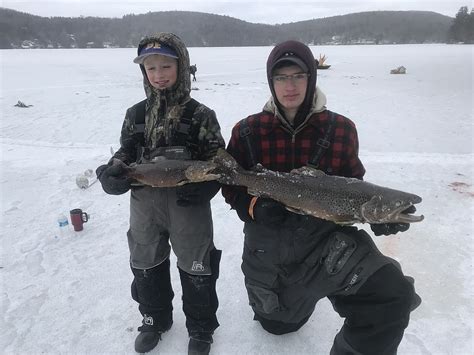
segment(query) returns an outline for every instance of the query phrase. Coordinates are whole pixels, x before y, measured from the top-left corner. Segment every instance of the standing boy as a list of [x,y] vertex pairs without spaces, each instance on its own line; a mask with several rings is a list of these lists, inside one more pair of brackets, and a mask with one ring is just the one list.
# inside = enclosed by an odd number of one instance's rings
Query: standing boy
[[[221,251],[215,248],[213,240],[213,229],[210,202],[220,188],[217,182],[194,183],[175,188],[132,187],[130,180],[124,176],[124,168],[120,165],[112,165],[112,158],[109,163],[98,168],[97,174],[105,192],[115,195],[123,194],[131,189],[130,210],[130,227],[127,234],[130,253],[130,263],[134,277],[131,288],[133,299],[138,302],[143,319],[135,344],[135,350],[140,353],[151,351],[161,339],[161,334],[170,329],[172,322],[172,300],[174,296],[170,280],[170,242],[176,255],[183,293],[183,306],[189,338],[189,354],[208,354],[214,330],[219,326],[216,316],[218,304],[216,289]],[[112,156],[126,164],[146,162],[157,156],[179,159],[208,160],[214,156],[218,148],[223,147],[224,143],[215,112],[190,97],[189,54],[184,44],[176,35],[169,33],[161,33],[143,39],[138,46],[138,55],[133,61],[139,65],[142,72],[146,98],[127,110],[120,137],[121,148]]]

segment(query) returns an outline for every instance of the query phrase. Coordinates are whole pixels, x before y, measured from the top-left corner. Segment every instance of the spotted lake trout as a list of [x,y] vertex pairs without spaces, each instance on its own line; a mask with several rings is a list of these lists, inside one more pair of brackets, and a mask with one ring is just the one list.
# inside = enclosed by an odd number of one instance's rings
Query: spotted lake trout
[[147,185],[155,187],[171,187],[180,186],[189,183],[193,183],[216,180],[221,176],[210,172],[216,168],[216,164],[211,161],[185,160],[179,160],[167,159],[163,157],[157,157],[149,162],[141,164],[135,164],[127,166],[117,159],[114,160],[113,164],[122,164],[125,168],[127,177],[137,181],[132,185]]
[[255,196],[269,197],[283,204],[290,210],[294,212],[309,215],[341,224],[366,223],[376,224],[381,223],[407,223],[420,222],[425,218],[421,215],[416,216],[405,211],[409,207],[422,201],[421,197],[413,194],[380,186],[353,178],[348,178],[328,175],[321,171],[308,167],[299,168],[288,173],[271,171],[259,165],[255,171],[245,170],[236,162],[234,158],[223,149],[219,150],[213,161],[217,166],[214,172],[220,175],[219,182],[228,185],[234,185],[247,187],[248,193]]

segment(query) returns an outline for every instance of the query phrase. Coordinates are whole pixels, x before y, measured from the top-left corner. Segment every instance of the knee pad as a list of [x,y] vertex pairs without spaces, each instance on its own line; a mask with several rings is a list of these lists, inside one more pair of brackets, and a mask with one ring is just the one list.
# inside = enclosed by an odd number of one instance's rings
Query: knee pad
[[358,294],[374,294],[378,301],[387,303],[390,309],[390,313],[399,315],[402,314],[408,314],[412,310],[412,306],[416,299],[416,295],[413,285],[394,264],[387,264],[380,269],[371,276],[368,279],[357,293]]

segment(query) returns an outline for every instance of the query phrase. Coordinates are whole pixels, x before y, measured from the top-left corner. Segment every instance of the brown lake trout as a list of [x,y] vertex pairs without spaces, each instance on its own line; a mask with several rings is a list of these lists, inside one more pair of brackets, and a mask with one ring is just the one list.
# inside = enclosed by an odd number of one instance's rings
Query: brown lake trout
[[[127,177],[132,179],[140,184],[156,187],[171,187],[180,186],[189,183],[193,183],[216,180],[221,176],[210,172],[216,168],[216,164],[211,161],[185,160],[179,160],[167,159],[163,157],[157,157],[149,162],[141,164],[135,164],[125,167]],[[114,164],[124,164],[120,161],[114,161]]]
[[304,167],[294,170],[289,173],[271,171],[259,165],[255,171],[245,170],[236,162],[234,158],[223,149],[220,149],[212,161],[218,166],[214,172],[221,176],[218,181],[223,184],[247,187],[248,193],[252,195],[271,198],[283,204],[290,210],[294,212],[309,215],[341,224],[366,223],[376,224],[385,223],[407,223],[420,222],[425,218],[421,215],[416,216],[405,211],[410,207],[421,202],[422,198],[414,194],[380,186],[353,178],[348,178],[328,175],[321,171],[308,167]]

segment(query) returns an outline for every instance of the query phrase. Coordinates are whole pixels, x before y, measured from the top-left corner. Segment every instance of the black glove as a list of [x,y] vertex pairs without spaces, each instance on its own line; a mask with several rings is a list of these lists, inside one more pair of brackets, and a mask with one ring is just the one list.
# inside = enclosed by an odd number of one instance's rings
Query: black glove
[[[408,230],[411,224],[407,223],[387,223],[385,224],[372,224],[370,225],[371,229],[374,233],[377,236],[386,235],[386,236],[398,233],[399,232],[404,232]],[[410,206],[410,207],[403,211],[403,212],[408,213],[412,213],[416,212],[416,210],[415,206]]]
[[[235,209],[239,217],[242,221],[247,223],[254,222],[258,222],[264,224],[280,224],[287,218],[289,211],[287,211],[283,205],[276,201],[268,198],[258,197],[254,206],[250,208],[251,201],[255,198],[245,193],[238,193],[231,208]],[[253,217],[251,218],[249,209],[251,209],[253,213]]]
[[283,223],[286,219],[289,213],[286,209],[284,205],[272,199],[266,198],[258,198],[253,208],[253,212],[254,220],[259,223],[264,224],[273,225],[277,225]]
[[191,183],[180,186],[176,188],[177,200],[176,202],[178,206],[183,207],[194,206],[206,203],[208,202],[216,195],[220,188],[220,184],[216,181],[205,181],[207,182],[195,183]]
[[386,236],[400,232],[403,232],[409,229],[410,224],[408,223],[388,223],[384,224],[371,224],[370,226],[372,230],[376,236],[386,235]]
[[107,193],[113,195],[120,195],[126,193],[131,187],[131,179],[127,178],[125,174],[125,169],[123,165],[100,165],[96,170],[96,174],[98,178],[102,185],[103,190]]
[[237,213],[239,218],[245,223],[254,222],[254,220],[250,217],[249,212],[249,207],[252,196],[251,196],[246,193],[240,192],[238,193],[237,193],[234,201],[232,204],[232,208],[236,210]]

